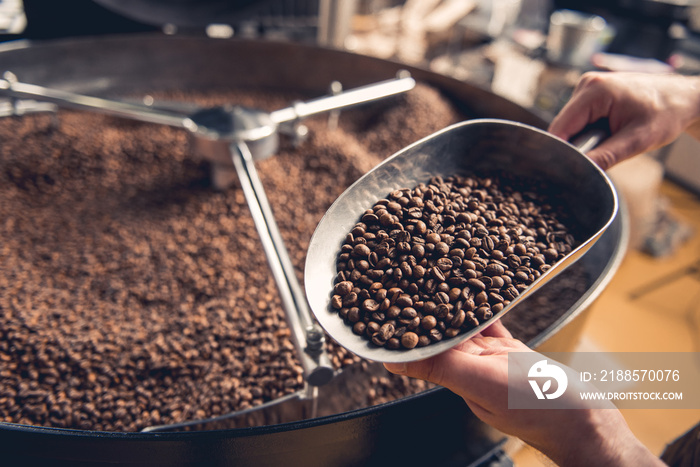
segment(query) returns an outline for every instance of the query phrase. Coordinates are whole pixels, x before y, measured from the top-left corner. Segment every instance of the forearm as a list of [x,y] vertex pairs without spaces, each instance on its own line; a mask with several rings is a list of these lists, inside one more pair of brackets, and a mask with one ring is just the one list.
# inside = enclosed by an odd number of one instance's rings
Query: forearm
[[585,467],[593,465],[606,467],[665,466],[663,462],[646,448],[631,432],[620,412],[614,409],[578,410],[570,424],[566,427],[562,426],[561,436],[554,439],[531,443],[536,448],[552,459],[558,465],[564,467]]

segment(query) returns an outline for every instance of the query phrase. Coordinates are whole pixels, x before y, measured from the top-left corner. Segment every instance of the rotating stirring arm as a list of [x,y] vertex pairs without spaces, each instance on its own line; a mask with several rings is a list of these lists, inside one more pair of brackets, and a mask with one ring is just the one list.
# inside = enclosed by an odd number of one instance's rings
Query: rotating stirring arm
[[334,371],[325,349],[325,338],[323,332],[314,319],[303,291],[296,277],[293,265],[290,259],[255,167],[252,156],[247,146],[242,143],[231,143],[230,148],[231,157],[237,173],[271,270],[278,287],[283,306],[291,329],[294,334],[293,339],[308,383],[313,386],[319,386],[327,383],[332,379]]

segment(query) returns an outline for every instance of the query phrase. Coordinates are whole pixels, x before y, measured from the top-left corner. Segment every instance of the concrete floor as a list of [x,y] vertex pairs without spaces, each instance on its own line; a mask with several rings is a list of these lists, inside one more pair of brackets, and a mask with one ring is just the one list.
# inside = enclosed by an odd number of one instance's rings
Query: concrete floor
[[[633,248],[629,250],[618,272],[593,307],[587,318],[580,346],[589,351],[634,352],[650,351],[667,352],[700,352],[700,197],[664,179],[660,189],[661,198],[670,201],[670,211],[675,218],[691,227],[693,235],[667,257],[653,257]],[[700,410],[675,410],[629,409],[622,412],[635,435],[655,454],[660,454],[667,444],[700,421]],[[552,466],[551,462],[534,449],[526,446],[512,451],[511,456],[518,467]],[[654,286],[650,285],[661,279],[669,279]]]

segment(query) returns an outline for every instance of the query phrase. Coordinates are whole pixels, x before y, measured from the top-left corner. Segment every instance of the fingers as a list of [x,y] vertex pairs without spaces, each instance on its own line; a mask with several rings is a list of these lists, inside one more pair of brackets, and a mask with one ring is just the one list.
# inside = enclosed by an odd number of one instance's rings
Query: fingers
[[589,117],[587,113],[582,112],[583,109],[579,109],[579,103],[570,100],[562,109],[552,121],[548,129],[550,133],[566,141],[570,140],[572,136],[580,132],[589,122]]
[[589,151],[587,155],[598,165],[605,170],[620,162],[642,153],[657,149],[671,141],[683,130],[676,125],[668,125],[664,127],[660,124],[655,125],[653,121],[641,118],[637,120],[631,120],[605,140],[597,147]]
[[[494,398],[502,402],[507,396],[507,354],[487,357],[458,350],[453,348],[437,356],[417,362],[411,362],[405,365],[405,375],[429,381],[449,389],[465,399],[486,407],[493,405]],[[387,364],[386,368],[392,372],[392,365]]]
[[475,337],[439,355],[424,360],[398,364],[385,363],[386,369],[391,372],[429,381],[448,388],[464,398],[488,405],[489,397],[495,391],[506,390],[508,366],[507,361],[507,354],[511,351],[531,351],[519,341],[505,337],[501,338],[491,337]]
[[488,337],[507,338],[512,338],[512,335],[503,324],[499,319],[491,324],[491,325],[482,331],[480,335]]
[[566,140],[581,132],[587,126],[609,115],[612,103],[608,94],[595,89],[601,85],[599,75],[595,73],[589,73],[582,76],[570,99],[553,120],[550,125],[548,131],[554,135]]
[[587,153],[587,156],[603,170],[607,170],[617,163],[636,155],[637,151],[633,144],[634,140],[628,138],[623,134],[618,134],[612,136],[598,146]]

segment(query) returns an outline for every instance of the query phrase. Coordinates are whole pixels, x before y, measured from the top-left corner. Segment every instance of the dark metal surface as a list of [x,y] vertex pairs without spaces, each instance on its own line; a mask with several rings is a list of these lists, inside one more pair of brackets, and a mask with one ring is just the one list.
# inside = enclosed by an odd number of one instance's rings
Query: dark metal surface
[[93,0],[97,3],[128,18],[148,24],[160,26],[167,24],[189,27],[204,27],[213,23],[221,23],[226,24],[239,21],[254,13],[266,5],[273,3],[276,0]]
[[[248,428],[170,433],[113,433],[56,429],[0,423],[0,458],[5,465],[222,465],[443,465],[468,465],[489,451],[501,439],[475,418],[460,398],[441,388],[386,404],[298,422]],[[331,80],[340,79],[347,88],[391,78],[403,65],[348,53],[286,43],[228,41],[199,38],[156,36],[130,36],[42,43],[7,43],[0,46],[0,70],[10,69],[27,82],[106,97],[118,97],[156,90],[206,90],[238,88],[248,86],[318,95],[325,93]],[[582,319],[589,304],[594,301],[616,269],[623,254],[627,232],[619,215],[609,230],[581,260],[595,280],[574,307],[562,311],[561,319],[538,336],[539,343],[568,330],[571,322]],[[414,78],[437,87],[469,116],[501,118],[523,122],[542,128],[545,122],[513,103],[465,83],[423,70],[409,68]]]
[[415,465],[464,466],[484,455],[501,437],[493,433],[473,416],[459,397],[443,388],[416,396],[361,411],[296,423],[250,429],[173,433],[99,433],[74,430],[38,429],[25,426],[3,424],[0,433],[3,465],[102,465],[106,464],[138,466],[223,465],[250,466],[292,465],[309,466],[353,466]]

